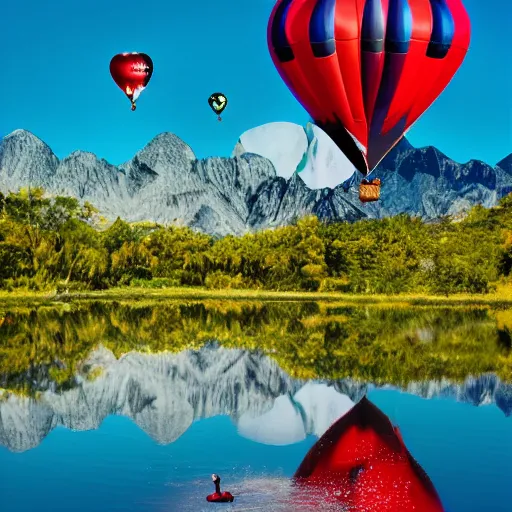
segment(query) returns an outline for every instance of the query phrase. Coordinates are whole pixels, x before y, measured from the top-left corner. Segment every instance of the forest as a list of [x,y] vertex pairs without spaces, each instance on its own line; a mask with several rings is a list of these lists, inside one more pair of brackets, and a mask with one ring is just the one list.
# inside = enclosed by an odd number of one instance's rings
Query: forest
[[256,289],[286,291],[329,291],[368,294],[429,293],[433,294],[488,293],[500,282],[506,281],[512,268],[512,196],[506,196],[493,208],[473,207],[464,219],[457,221],[448,217],[430,223],[406,214],[384,219],[326,223],[313,216],[304,217],[292,225],[243,235],[218,238],[183,227],[163,226],[153,223],[127,223],[121,219],[109,224],[92,205],[69,197],[47,197],[41,188],[0,195],[0,290],[99,290],[115,287],[169,288],[182,286],[215,289]]

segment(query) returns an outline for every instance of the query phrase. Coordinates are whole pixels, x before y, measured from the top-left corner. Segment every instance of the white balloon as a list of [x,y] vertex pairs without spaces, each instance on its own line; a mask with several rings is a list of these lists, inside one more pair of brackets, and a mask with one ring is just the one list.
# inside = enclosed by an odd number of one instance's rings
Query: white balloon
[[265,124],[244,132],[239,140],[238,154],[245,152],[257,154],[271,160],[278,176],[289,179],[294,173],[298,173],[307,186],[312,189],[333,188],[351,178],[355,171],[354,166],[324,131],[315,125],[309,123],[304,127],[290,122],[276,122]]

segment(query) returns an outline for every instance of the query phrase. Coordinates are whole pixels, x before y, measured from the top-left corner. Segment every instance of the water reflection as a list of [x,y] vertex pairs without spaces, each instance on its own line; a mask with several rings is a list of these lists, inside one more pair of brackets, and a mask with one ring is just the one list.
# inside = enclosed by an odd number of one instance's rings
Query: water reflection
[[244,302],[164,303],[109,303],[94,302],[70,304],[58,307],[22,308],[0,312],[0,387],[28,395],[47,390],[59,392],[74,388],[81,378],[95,378],[92,367],[84,362],[100,344],[118,357],[133,351],[156,353],[167,351],[174,353],[190,349],[197,349],[214,340],[224,347],[259,351],[272,357],[284,371],[295,378],[340,380],[346,378],[404,387],[427,381],[425,393],[432,387],[430,381],[438,381],[435,392],[439,393],[453,382],[461,383],[470,376],[493,373],[505,382],[512,382],[512,352],[511,347],[512,311],[486,308],[412,308],[395,304],[391,307],[358,307],[329,303],[266,303]]
[[[38,510],[41,502],[52,503],[53,510],[147,512],[209,510],[204,497],[212,492],[209,474],[219,471],[228,490],[237,496],[232,510],[254,509],[287,511],[290,479],[306,452],[331,423],[367,394],[402,429],[406,445],[432,478],[448,512],[507,511],[512,500],[507,483],[512,457],[511,435],[512,393],[511,311],[487,308],[359,307],[328,303],[207,302],[199,303],[74,303],[52,307],[0,309],[0,426],[0,500],[2,510],[20,512]],[[29,481],[32,493],[25,493]]]
[[[46,389],[35,398],[7,392],[0,402],[0,444],[12,451],[24,451],[35,447],[58,425],[77,431],[96,429],[109,415],[122,415],[130,418],[160,445],[172,443],[185,433],[196,419],[229,415],[237,426],[240,435],[260,443],[279,445],[295,443],[310,435],[321,436],[329,425],[377,385],[348,379],[311,382],[290,377],[270,356],[247,350],[225,348],[211,343],[198,350],[187,350],[179,353],[147,354],[132,352],[117,359],[111,351],[101,345],[81,363],[86,373],[76,373],[73,387],[63,390]],[[477,378],[468,378],[463,384],[454,384],[447,381],[411,382],[405,387],[409,393],[427,397],[448,397],[478,405],[495,402],[507,416],[512,410],[512,385],[501,382],[495,375],[484,375]]]

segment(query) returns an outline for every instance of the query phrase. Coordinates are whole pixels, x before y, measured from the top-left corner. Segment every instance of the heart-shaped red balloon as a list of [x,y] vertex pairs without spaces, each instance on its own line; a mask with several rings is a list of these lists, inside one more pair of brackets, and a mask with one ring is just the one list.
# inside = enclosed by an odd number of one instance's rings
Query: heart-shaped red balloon
[[110,62],[110,72],[115,82],[131,101],[132,107],[132,111],[136,109],[135,103],[141,93],[150,81],[153,71],[153,63],[150,57],[143,53],[133,52],[131,53],[124,53],[115,55]]

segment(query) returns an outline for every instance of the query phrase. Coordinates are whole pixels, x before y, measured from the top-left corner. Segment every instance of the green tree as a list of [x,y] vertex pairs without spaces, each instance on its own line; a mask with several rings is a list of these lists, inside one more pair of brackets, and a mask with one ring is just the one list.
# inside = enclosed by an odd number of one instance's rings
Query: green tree
[[61,230],[63,260],[62,275],[67,285],[70,281],[83,282],[91,286],[96,287],[101,286],[103,277],[108,267],[108,251],[101,244],[100,236],[96,230],[84,222],[77,219],[69,219]]
[[131,242],[135,241],[136,237],[134,232],[129,224],[118,217],[114,223],[103,233],[103,243],[105,248],[111,253],[119,250],[127,242]]
[[152,274],[156,277],[162,277],[174,280],[177,284],[192,285],[200,285],[204,283],[204,279],[209,269],[209,260],[206,254],[212,242],[212,238],[210,236],[195,232],[188,228],[175,227],[156,229],[147,236],[144,241],[145,246],[152,256],[151,263]]

